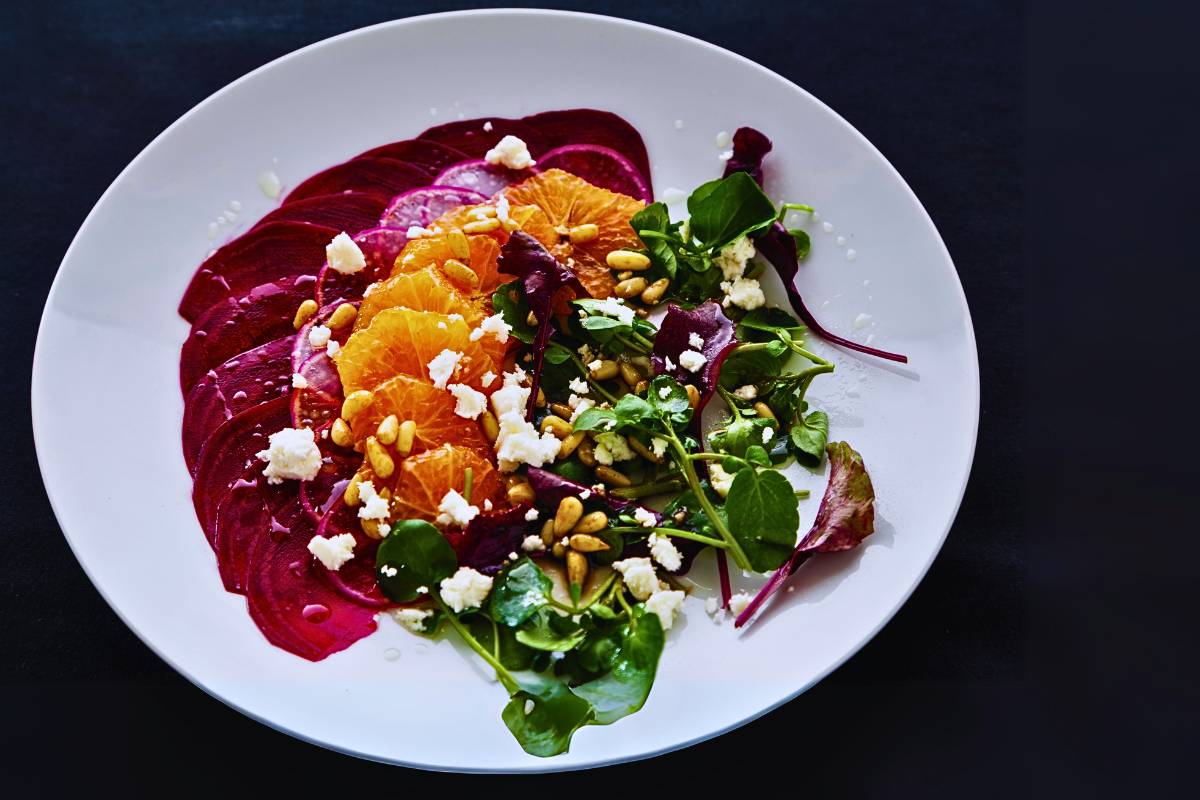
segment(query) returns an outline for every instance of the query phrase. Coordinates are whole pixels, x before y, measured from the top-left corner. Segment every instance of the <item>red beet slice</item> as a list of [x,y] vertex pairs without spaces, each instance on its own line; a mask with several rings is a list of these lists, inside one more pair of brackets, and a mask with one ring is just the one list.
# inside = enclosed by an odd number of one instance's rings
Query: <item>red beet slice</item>
[[538,166],[544,169],[558,168],[575,175],[595,185],[648,202],[653,200],[649,186],[632,162],[613,149],[597,145],[567,145],[549,151],[538,159]]
[[642,176],[648,191],[652,186],[651,172],[646,148],[639,132],[623,118],[610,112],[591,109],[572,109],[546,112],[523,118],[523,122],[539,131],[548,142],[548,149],[573,144],[593,144],[613,149],[629,160]]
[[300,222],[323,226],[352,234],[369,227],[374,227],[380,215],[389,202],[389,195],[384,193],[349,191],[335,194],[314,196],[283,205],[264,216],[254,227],[281,221]]
[[435,141],[419,138],[395,142],[371,149],[359,155],[355,159],[371,157],[388,158],[406,162],[426,172],[431,177],[449,165],[466,159],[467,155],[452,147]]
[[439,185],[471,190],[487,197],[491,197],[511,185],[522,182],[537,173],[537,169],[512,170],[503,166],[490,164],[481,159],[462,162],[447,168],[435,178],[435,183]]
[[553,146],[540,131],[522,121],[493,117],[451,122],[431,128],[422,133],[418,138],[436,141],[450,146],[464,153],[471,158],[482,158],[504,135],[513,135],[525,141],[531,153],[536,156]]
[[314,524],[319,523],[335,504],[340,502],[349,480],[364,461],[361,455],[335,446],[326,439],[319,441],[324,458],[324,465],[314,480],[302,482],[300,489],[300,500],[302,505]]
[[333,194],[349,191],[370,192],[391,196],[428,184],[429,176],[426,171],[405,162],[387,158],[366,157],[354,159],[332,167],[309,178],[296,187],[284,200],[284,205],[315,196]]
[[[341,301],[326,305],[319,309],[316,315],[296,332],[292,358],[292,366],[293,372],[299,372],[305,363],[318,351],[314,349],[309,340],[310,331],[314,325],[325,324],[330,316]],[[340,344],[344,344],[351,334],[351,326],[346,326],[338,330],[331,332],[331,341],[336,341]],[[323,353],[327,352],[327,348],[321,348],[319,352]],[[356,307],[358,302],[353,302]]]
[[425,227],[449,211],[460,206],[481,203],[487,200],[487,195],[456,185],[433,185],[410,191],[396,197],[382,214],[378,223],[380,227],[406,230],[412,226]]
[[285,396],[291,391],[293,336],[280,338],[238,355],[215,368],[190,390],[185,399],[183,422],[183,444],[185,463],[194,473],[197,459],[210,435],[225,421],[247,409],[276,397]]
[[293,222],[275,222],[256,228],[219,249],[200,266],[184,294],[178,311],[187,321],[194,322],[207,309],[231,297],[242,297],[258,286],[304,275],[316,276],[325,260],[325,247],[339,231],[319,226]]
[[257,465],[250,465],[220,502],[217,510],[213,543],[221,579],[227,591],[242,594],[246,592],[250,557],[258,537],[271,535],[271,516],[259,490],[258,471]]
[[396,259],[408,241],[404,230],[384,227],[368,229],[360,232],[353,237],[364,254],[366,266],[362,271],[346,276],[325,265],[318,276],[315,296],[319,305],[328,306],[340,302],[356,302],[361,299],[367,286],[390,276]]
[[313,297],[316,278],[309,274],[285,279],[253,288],[240,299],[229,298],[205,311],[196,321],[181,350],[180,363],[180,384],[185,395],[212,369],[229,359],[258,345],[293,333],[293,321],[297,307],[305,300]]
[[383,595],[378,586],[375,573],[375,553],[379,543],[363,535],[357,516],[357,507],[351,508],[340,500],[345,489],[343,485],[321,519],[316,532],[326,538],[349,532],[356,537],[355,557],[335,573],[328,573],[327,577],[334,588],[351,601],[368,608],[384,608],[396,605]]
[[[312,354],[295,371],[304,378],[306,386],[292,390],[291,398],[292,427],[322,428],[333,421],[340,414],[341,398],[341,385],[336,369],[325,350]],[[292,349],[287,353],[288,367],[292,367]]]

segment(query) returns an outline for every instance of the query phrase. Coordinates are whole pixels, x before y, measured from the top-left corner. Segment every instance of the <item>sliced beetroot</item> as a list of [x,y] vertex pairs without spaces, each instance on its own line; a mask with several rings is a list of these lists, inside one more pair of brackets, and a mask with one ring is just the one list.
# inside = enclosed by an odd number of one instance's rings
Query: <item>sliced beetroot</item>
[[347,600],[367,608],[385,608],[394,604],[383,595],[378,586],[375,573],[375,553],[379,543],[363,535],[357,514],[357,507],[350,507],[341,501],[342,491],[338,491],[335,502],[331,504],[320,520],[316,533],[327,538],[346,533],[354,534],[356,541],[354,558],[336,572],[326,572],[325,576],[332,587]]
[[433,185],[412,190],[395,197],[379,218],[378,223],[380,227],[405,230],[413,226],[425,227],[449,211],[460,206],[481,203],[487,200],[487,195],[456,185],[438,185]]
[[265,502],[259,490],[259,471],[253,463],[234,484],[218,505],[213,540],[220,576],[227,591],[244,595],[246,591],[250,558],[258,537],[269,536],[272,528],[272,519]]
[[194,322],[209,308],[232,297],[242,297],[258,286],[307,275],[316,276],[325,261],[325,247],[340,230],[295,222],[275,222],[254,229],[216,251],[197,270],[180,303],[179,312],[188,322]]
[[381,213],[388,206],[390,194],[370,192],[348,191],[335,194],[313,196],[280,206],[262,218],[254,227],[281,221],[299,222],[324,226],[352,234],[367,228],[374,227]]
[[549,143],[547,149],[576,144],[599,145],[616,151],[630,161],[644,179],[648,196],[652,185],[651,173],[647,152],[640,133],[622,117],[610,112],[591,109],[572,109],[546,112],[523,118],[523,122],[539,131]]
[[470,158],[481,158],[504,136],[513,135],[523,140],[534,158],[552,146],[541,132],[523,121],[493,117],[451,122],[428,129],[417,138],[436,141],[454,148],[464,153]]
[[290,425],[289,397],[281,396],[245,410],[224,422],[210,436],[201,453],[196,466],[192,497],[199,522],[210,542],[214,540],[216,511],[219,503],[250,466],[259,451],[266,448],[270,434]]
[[302,482],[300,489],[301,504],[314,522],[319,522],[342,497],[350,479],[363,462],[363,457],[354,451],[338,448],[325,439],[319,441],[325,459],[319,474],[311,481]]
[[[294,372],[302,377],[303,386],[291,390],[291,408],[292,426],[320,429],[331,423],[340,414],[341,398],[341,386],[336,367],[329,358],[325,350],[310,355]],[[288,352],[288,364],[291,369],[294,349]]]
[[353,238],[363,252],[366,262],[365,268],[359,272],[348,275],[337,272],[326,264],[318,275],[315,297],[320,307],[342,302],[355,302],[360,301],[367,286],[390,276],[396,259],[408,241],[404,230],[382,227],[367,229],[356,234]]
[[377,147],[360,154],[356,159],[376,157],[403,161],[425,172],[431,177],[435,175],[447,166],[467,158],[466,154],[450,146],[431,140],[419,138],[399,141]]
[[538,167],[545,170],[557,168],[575,175],[594,185],[647,202],[653,202],[650,187],[633,163],[613,149],[597,145],[567,145],[549,151],[538,159]]
[[213,369],[187,393],[184,404],[183,427],[183,444],[185,463],[192,472],[208,437],[225,421],[251,407],[280,396],[286,396],[291,390],[293,336],[280,338],[238,355]]
[[487,197],[492,196],[512,185],[523,182],[537,173],[537,169],[512,170],[500,165],[492,165],[481,159],[459,162],[447,168],[435,178],[435,183],[439,185],[471,190]]
[[[318,351],[312,345],[308,336],[315,325],[322,325],[328,322],[329,317],[342,301],[337,301],[320,308],[315,316],[297,331],[294,343],[292,358],[292,366],[293,372],[300,372],[306,362],[318,352],[327,353],[327,347],[323,347]],[[330,341],[335,341],[343,345],[352,333],[351,326],[346,326],[331,332]],[[351,302],[357,307],[357,302]]]
[[389,158],[366,157],[353,159],[330,168],[307,179],[289,193],[284,201],[284,205],[319,195],[328,195],[349,191],[378,193],[390,197],[429,183],[429,176],[426,171],[405,162]]
[[[694,420],[699,420],[701,412],[715,391],[721,366],[729,353],[736,345],[733,323],[726,317],[718,303],[710,300],[690,310],[686,310],[674,304],[670,304],[656,336],[651,361],[655,374],[667,374],[681,383],[696,385],[700,393],[700,399],[693,416]],[[703,338],[703,344],[698,351],[707,359],[698,372],[691,372],[680,364],[680,355],[685,351],[697,349],[690,340],[694,334]]]

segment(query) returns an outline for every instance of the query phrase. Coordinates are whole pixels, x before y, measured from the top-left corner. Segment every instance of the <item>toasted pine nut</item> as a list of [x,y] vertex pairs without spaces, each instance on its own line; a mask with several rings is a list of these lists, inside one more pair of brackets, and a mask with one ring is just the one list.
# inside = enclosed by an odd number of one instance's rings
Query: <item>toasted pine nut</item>
[[443,272],[454,282],[475,289],[479,287],[479,277],[470,267],[454,258],[446,260],[443,264]]
[[585,436],[584,440],[579,443],[576,449],[576,454],[581,462],[586,466],[590,468],[596,466],[596,460],[594,454],[594,449],[591,443]]
[[651,264],[650,260],[645,254],[627,250],[613,250],[606,255],[606,263],[609,268],[616,270],[641,271],[647,270]]
[[570,420],[573,413],[573,411],[568,405],[560,403],[549,403],[549,408],[552,413],[566,420]]
[[549,431],[555,436],[561,440],[571,435],[573,431],[573,427],[570,423],[558,416],[549,413],[541,422],[539,427],[542,433]]
[[574,496],[567,496],[561,500],[557,509],[554,522],[554,532],[556,536],[561,536],[572,530],[579,521],[583,514],[583,506],[581,500]]
[[595,368],[591,369],[589,375],[594,380],[607,380],[616,377],[618,373],[617,363],[613,360],[609,359],[604,359]]
[[566,552],[566,561],[569,584],[582,586],[588,575],[589,566],[587,557],[581,553],[574,550],[570,550]]
[[595,472],[596,477],[606,484],[617,487],[627,487],[632,485],[632,481],[622,473],[610,467],[604,465],[596,467]]
[[397,442],[400,424],[397,415],[391,414],[378,424],[376,433],[376,437],[379,442],[385,445],[391,445]]
[[768,405],[762,401],[754,402],[753,409],[759,417],[771,419],[776,419],[775,415]]
[[373,396],[369,390],[358,390],[345,397],[341,411],[341,417],[345,419],[350,420],[366,409],[373,401]]
[[608,527],[608,518],[604,511],[594,511],[582,517],[571,529],[571,534],[593,534]]
[[664,462],[664,458],[655,454],[653,451],[634,436],[627,437],[630,448],[646,459],[656,464],[660,464]]
[[632,389],[642,380],[642,376],[633,365],[625,361],[621,361],[618,366],[622,380]]
[[345,504],[352,507],[358,505],[361,501],[359,486],[360,482],[359,475],[355,474],[348,483],[344,491],[343,500]]
[[450,231],[447,235],[447,239],[449,247],[456,257],[466,262],[470,260],[471,251],[469,242],[465,234],[461,229],[455,228]]
[[570,228],[568,232],[569,239],[571,243],[576,245],[583,244],[593,241],[599,237],[599,230],[598,225],[591,223],[587,223]]
[[365,445],[367,458],[373,471],[382,479],[390,477],[394,472],[395,464],[392,458],[373,435],[366,439]]
[[688,399],[689,407],[695,409],[699,402],[700,397],[698,388],[692,384],[685,384],[685,389]]
[[661,278],[648,286],[641,294],[641,298],[644,303],[648,305],[655,305],[660,302],[670,284],[669,279],[665,278]]
[[634,388],[634,393],[640,395],[645,394],[649,386],[649,381],[644,379],[640,380]]
[[360,526],[364,533],[370,538],[375,539],[379,539],[383,538],[383,534],[381,528],[387,524],[386,520],[366,519],[360,519]]
[[640,295],[647,287],[647,281],[641,277],[633,277],[619,282],[614,289],[614,293],[620,298],[627,299]]
[[494,414],[485,410],[480,414],[480,423],[485,436],[489,442],[494,444],[498,437],[499,433],[498,421]]
[[412,420],[406,420],[398,426],[395,442],[395,449],[398,455],[403,457],[408,455],[411,451],[413,446],[417,427],[416,422]]
[[332,329],[339,329],[353,323],[357,315],[357,309],[350,303],[341,303],[334,311],[329,318],[327,325]]
[[334,444],[343,447],[350,447],[353,443],[353,437],[351,429],[346,420],[339,417],[333,422],[330,432],[330,437]]
[[624,281],[629,279],[633,277],[634,273],[630,271],[623,271],[618,273],[616,277],[618,281]]
[[560,542],[555,542],[552,546],[551,551],[555,558],[563,558],[566,554],[567,551],[564,545]]
[[540,534],[544,546],[550,548],[554,543],[554,518],[549,518],[544,521]]
[[526,481],[514,483],[507,488],[506,496],[511,505],[518,505],[522,503],[532,503],[535,498],[535,493],[531,485]]
[[294,328],[298,330],[312,318],[318,310],[318,306],[315,300],[311,299],[306,299],[298,307],[294,317],[293,324]]
[[463,231],[468,234],[481,234],[493,232],[500,228],[500,220],[493,218],[471,222],[463,226]]
[[599,537],[589,534],[575,533],[570,538],[570,545],[572,549],[581,553],[587,553],[598,552],[610,549],[609,544]]
[[536,401],[535,405],[540,408],[546,406],[546,397],[544,391],[539,387]]
[[534,312],[530,311],[527,316],[527,324],[531,327],[537,327],[539,323],[538,324],[538,319]]
[[572,433],[562,440],[558,455],[559,460],[567,458],[576,450],[586,437],[586,433],[582,431]]

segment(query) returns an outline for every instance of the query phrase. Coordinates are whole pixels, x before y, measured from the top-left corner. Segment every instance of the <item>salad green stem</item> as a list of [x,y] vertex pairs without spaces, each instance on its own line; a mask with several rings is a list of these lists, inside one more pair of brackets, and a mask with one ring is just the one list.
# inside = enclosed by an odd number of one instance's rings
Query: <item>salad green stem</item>
[[691,531],[664,526],[657,526],[652,528],[644,527],[631,527],[617,527],[609,528],[608,531],[619,533],[658,532],[674,538],[686,539],[719,549],[726,549],[729,545],[724,541],[705,536]]
[[500,663],[499,659],[482,646],[470,633],[453,612],[435,592],[430,592],[431,595],[450,623],[462,638],[467,645],[492,667],[501,683],[510,694],[515,694],[519,689],[517,682],[510,672]]
[[550,605],[564,612],[572,614],[579,614],[585,612],[598,602],[609,590],[612,583],[616,576],[615,572],[610,574],[587,602],[581,605],[568,605],[556,600],[552,596],[545,597]]
[[473,487],[473,468],[467,467],[464,472],[464,486],[463,497],[467,504],[471,503],[471,498]]
[[714,527],[726,543],[728,551],[740,569],[749,569],[748,558],[703,490],[688,453],[673,428],[667,425],[668,441],[675,452],[680,467],[688,484]]
[[578,355],[572,354],[570,358],[572,362],[577,368],[582,376],[588,383],[595,390],[611,403],[617,402],[617,398],[597,382],[589,377],[589,372]]
[[609,490],[609,494],[624,499],[636,499],[678,490],[683,486],[678,478],[671,478],[663,480]]
[[704,452],[702,453],[689,454],[688,458],[692,460],[722,462],[727,460],[731,460],[740,464],[742,468],[751,468],[754,466],[744,459],[728,454]]

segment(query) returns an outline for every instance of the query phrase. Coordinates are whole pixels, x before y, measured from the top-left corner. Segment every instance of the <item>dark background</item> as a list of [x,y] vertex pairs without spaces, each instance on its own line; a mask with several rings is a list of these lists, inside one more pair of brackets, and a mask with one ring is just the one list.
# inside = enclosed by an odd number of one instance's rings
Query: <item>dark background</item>
[[[929,575],[893,621],[857,655],[816,687],[762,720],[689,750],[595,774],[615,793],[680,792],[691,778],[727,777],[741,793],[779,789],[804,796],[1095,796],[1174,789],[1195,744],[1196,682],[1187,660],[1195,648],[1195,522],[1181,513],[1197,473],[1182,460],[1194,432],[1189,395],[1167,385],[1193,361],[1185,351],[1196,280],[1176,246],[1195,224],[1196,67],[1191,22],[1163,8],[1146,20],[1118,7],[1030,7],[1003,2],[841,3],[692,2],[561,4],[645,21],[706,39],[796,79],[866,134],[904,175],[933,217],[958,267],[974,317],[981,361],[982,414],[975,469],[955,527]],[[262,63],[328,36],[382,20],[464,6],[441,3],[198,3],[9,3],[0,14],[0,230],[4,230],[4,319],[16,369],[4,384],[3,410],[12,423],[0,443],[0,482],[8,510],[0,570],[0,792],[15,798],[121,788],[134,797],[210,789],[228,794],[344,792],[398,794],[431,790],[517,788],[517,780],[447,777],[365,763],[290,739],[240,715],[184,681],[141,644],[104,604],[65,546],[40,484],[30,429],[26,381],[44,294],[77,227],[115,175],[161,130],[207,95]],[[543,777],[551,792],[577,791],[585,776]]]

